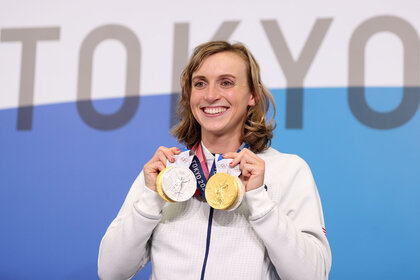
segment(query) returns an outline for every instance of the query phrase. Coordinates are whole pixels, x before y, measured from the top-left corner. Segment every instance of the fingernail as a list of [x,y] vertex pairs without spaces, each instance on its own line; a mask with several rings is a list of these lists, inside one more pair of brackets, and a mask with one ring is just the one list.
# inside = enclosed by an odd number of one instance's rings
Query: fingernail
[[229,165],[232,165],[234,163],[232,162],[231,161]]
[[172,158],[171,157],[170,162],[174,162],[175,160],[176,159]]
[[177,149],[175,150],[179,152],[181,150],[179,148],[175,148]]

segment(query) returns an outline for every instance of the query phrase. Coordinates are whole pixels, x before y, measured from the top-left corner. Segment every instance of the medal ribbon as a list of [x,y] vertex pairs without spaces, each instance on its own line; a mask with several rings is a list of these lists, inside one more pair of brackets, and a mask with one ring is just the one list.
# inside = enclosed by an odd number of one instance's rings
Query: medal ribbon
[[194,174],[196,178],[197,182],[197,187],[198,193],[195,194],[201,194],[202,198],[205,199],[205,188],[208,180],[212,175],[216,174],[216,165],[214,161],[211,169],[209,173],[207,163],[202,148],[201,143],[197,142],[192,150],[196,153],[195,154],[192,160],[191,164],[189,168]]
[[[224,159],[221,154],[215,160],[209,173],[208,169],[207,162],[204,155],[201,144],[200,142],[197,142],[192,149],[195,153],[189,168],[194,174],[196,178],[197,182],[197,190],[196,194],[201,194],[202,198],[205,199],[205,191],[206,185],[210,177],[217,173],[217,169],[216,164],[221,170],[226,173],[232,173],[236,176],[239,176],[241,172],[238,165],[231,171],[233,172],[228,172],[229,168],[227,168],[228,164],[227,161],[231,162],[231,159]],[[247,148],[250,146],[244,142],[240,147],[237,152],[238,154],[243,148]]]

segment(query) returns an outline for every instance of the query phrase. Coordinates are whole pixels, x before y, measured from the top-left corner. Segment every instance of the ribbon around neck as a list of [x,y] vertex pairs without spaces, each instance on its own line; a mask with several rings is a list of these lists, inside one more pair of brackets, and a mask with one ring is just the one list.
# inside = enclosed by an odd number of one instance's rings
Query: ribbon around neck
[[[189,168],[195,176],[197,181],[197,190],[196,194],[200,194],[205,201],[205,188],[207,183],[211,176],[219,172],[223,172],[231,175],[235,177],[239,177],[241,173],[239,166],[239,164],[233,168],[229,165],[232,159],[226,159],[220,154],[216,154],[210,171],[208,170],[207,161],[204,154],[201,142],[197,142],[191,150],[185,151],[180,154],[175,156],[175,162],[173,163],[167,161],[167,166],[177,165]],[[247,148],[250,146],[246,143],[242,143],[242,144],[237,151],[238,154],[243,148]]]

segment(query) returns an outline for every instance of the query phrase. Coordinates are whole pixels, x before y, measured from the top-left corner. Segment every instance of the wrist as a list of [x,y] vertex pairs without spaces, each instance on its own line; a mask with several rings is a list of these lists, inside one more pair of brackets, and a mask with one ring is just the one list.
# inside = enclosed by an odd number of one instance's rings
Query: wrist
[[156,216],[160,214],[165,203],[165,201],[159,196],[157,192],[153,190],[146,186],[144,186],[143,191],[140,196],[139,199],[136,203],[136,207],[142,211],[144,213],[150,214]]
[[262,181],[258,182],[255,182],[249,183],[249,181],[246,187],[246,192],[254,190],[259,188],[264,185],[264,182]]
[[150,186],[147,184],[145,184],[145,188],[146,187],[152,191],[157,192],[156,185]]
[[274,203],[269,196],[266,185],[265,184],[253,190],[245,193],[244,199],[247,205],[250,212],[250,216],[254,218],[257,217],[261,217],[265,215],[267,213],[274,207]]

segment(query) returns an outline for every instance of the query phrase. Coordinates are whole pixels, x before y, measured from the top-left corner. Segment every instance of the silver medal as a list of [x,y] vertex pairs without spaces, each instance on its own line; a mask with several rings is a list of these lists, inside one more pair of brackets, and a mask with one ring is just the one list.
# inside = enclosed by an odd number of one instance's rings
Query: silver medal
[[163,175],[162,182],[162,186],[163,190],[168,197],[176,202],[180,202],[185,201],[192,197],[195,194],[197,186],[196,179],[192,171],[188,168],[181,166],[173,166]]

